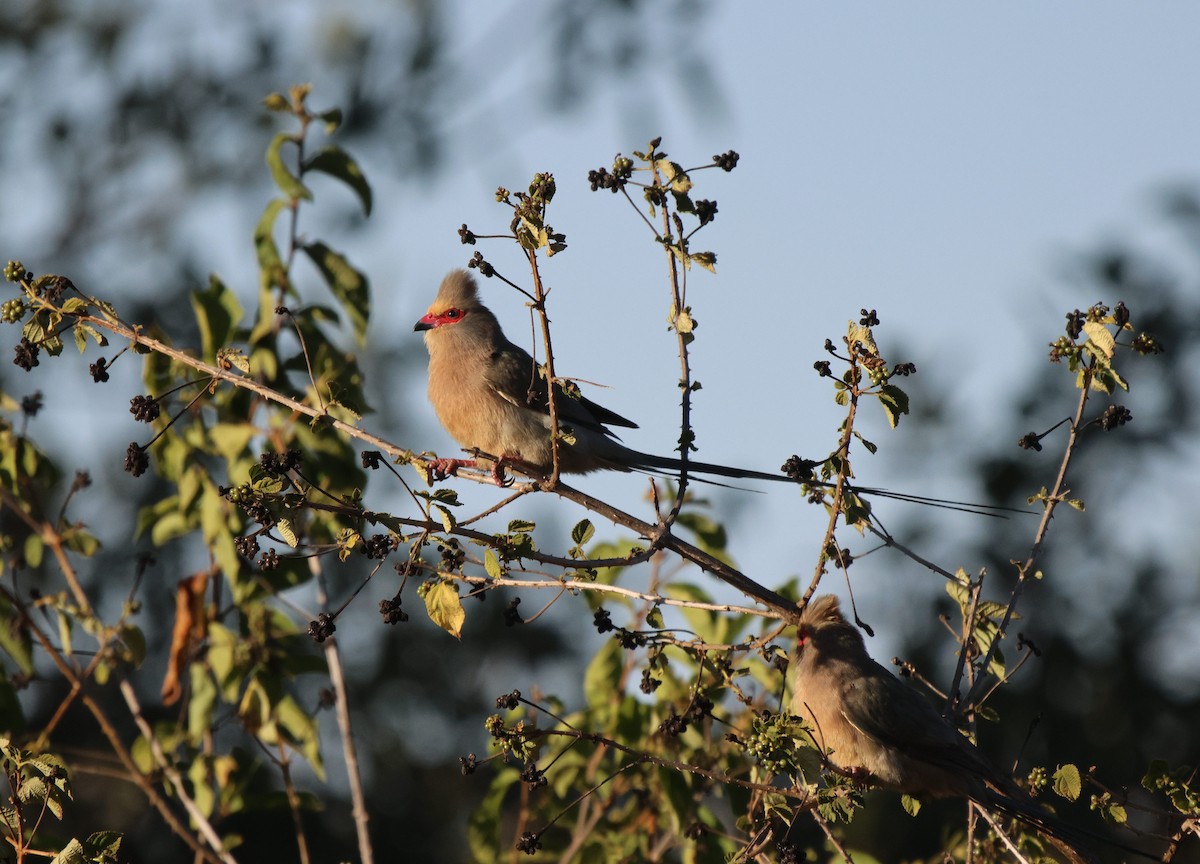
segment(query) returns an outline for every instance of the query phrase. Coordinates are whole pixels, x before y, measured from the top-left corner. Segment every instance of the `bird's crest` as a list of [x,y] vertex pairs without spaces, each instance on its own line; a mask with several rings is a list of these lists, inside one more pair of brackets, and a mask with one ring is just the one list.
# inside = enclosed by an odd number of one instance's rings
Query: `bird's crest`
[[815,627],[830,623],[844,623],[845,619],[840,611],[839,600],[836,595],[826,594],[815,598],[811,600],[801,616],[801,624]]
[[479,306],[478,289],[474,278],[468,271],[459,269],[450,272],[444,279],[440,286],[434,302],[429,308],[428,313],[435,316],[451,308],[465,310]]

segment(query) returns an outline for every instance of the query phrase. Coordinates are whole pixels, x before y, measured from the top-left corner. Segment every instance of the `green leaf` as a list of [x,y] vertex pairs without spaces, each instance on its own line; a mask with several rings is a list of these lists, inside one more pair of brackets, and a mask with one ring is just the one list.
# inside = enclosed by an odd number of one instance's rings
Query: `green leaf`
[[439,581],[430,585],[424,596],[424,600],[429,617],[438,626],[456,638],[461,638],[462,627],[465,621],[465,612],[456,586],[448,582]]
[[311,200],[313,195],[286,166],[283,159],[282,150],[283,145],[287,143],[296,144],[294,136],[287,133],[278,133],[273,139],[267,150],[266,159],[273,179],[279,189],[289,198]]
[[[201,743],[205,734],[212,729],[218,695],[216,683],[206,667],[199,663],[194,663],[189,667],[190,693],[187,714],[187,733],[189,742],[197,745]],[[232,661],[232,655],[228,653],[220,658],[223,666],[227,666],[227,661]]]
[[33,670],[32,647],[32,637],[28,628],[21,626],[16,610],[5,597],[0,596],[0,646],[13,660],[22,673],[29,675]]
[[[284,279],[286,271],[274,237],[275,222],[280,212],[287,206],[287,202],[280,199],[273,199],[266,206],[255,228],[253,236],[260,270],[260,286],[265,292],[286,283]],[[269,315],[266,320],[260,322],[259,327],[270,327]]]
[[1080,774],[1077,767],[1072,764],[1066,764],[1058,767],[1053,776],[1053,788],[1056,794],[1069,800],[1074,801],[1078,799],[1082,788]]
[[121,833],[110,831],[99,831],[88,836],[84,843],[85,849],[88,856],[93,862],[116,862],[123,838]]
[[710,272],[715,274],[715,269],[717,257],[715,252],[708,251],[693,253],[688,256],[690,260]]
[[624,653],[615,639],[607,639],[589,664],[584,676],[583,687],[588,706],[592,708],[606,708],[621,700],[620,680],[624,669]]
[[343,119],[342,109],[334,108],[314,115],[325,123],[325,133],[332,136],[341,126]]
[[216,351],[227,345],[234,328],[243,316],[244,310],[236,297],[214,273],[209,280],[209,286],[207,290],[192,292],[191,297],[192,306],[200,333],[204,359],[211,361],[216,357]]
[[587,519],[583,519],[572,528],[571,537],[572,541],[575,545],[580,546],[590,541],[595,532],[593,524]]
[[338,146],[330,145],[317,152],[304,164],[304,171],[319,171],[340,180],[352,189],[358,196],[364,211],[364,215],[369,216],[372,208],[372,191],[358,163]]
[[501,580],[504,576],[504,571],[494,550],[490,548],[486,550],[484,559],[485,569],[489,577],[496,580]]
[[506,823],[504,804],[507,794],[519,781],[520,772],[515,768],[502,766],[497,770],[483,799],[470,815],[467,837],[473,861],[501,861],[511,848],[511,838],[502,838],[502,825]]
[[51,864],[87,864],[84,847],[79,840],[72,838],[64,848],[52,859]]
[[879,392],[879,398],[887,416],[890,427],[894,429],[898,424],[901,415],[909,413],[909,398],[903,390],[891,384],[883,384]]
[[320,271],[332,293],[350,317],[356,339],[361,346],[364,342],[370,311],[370,296],[369,283],[365,276],[349,264],[347,259],[321,242],[312,242],[302,247]]
[[1090,343],[1106,357],[1111,359],[1115,352],[1115,339],[1106,326],[1098,322],[1088,321],[1083,324],[1083,331],[1088,337]]
[[448,533],[453,531],[456,523],[452,512],[439,504],[432,504],[432,510],[436,513],[440,520],[444,530]]
[[906,813],[910,816],[915,817],[919,812],[921,808],[921,804],[920,800],[906,794],[901,794],[901,804]]
[[275,528],[279,533],[281,537],[288,546],[294,549],[299,545],[298,538],[289,519],[281,519],[276,522]]

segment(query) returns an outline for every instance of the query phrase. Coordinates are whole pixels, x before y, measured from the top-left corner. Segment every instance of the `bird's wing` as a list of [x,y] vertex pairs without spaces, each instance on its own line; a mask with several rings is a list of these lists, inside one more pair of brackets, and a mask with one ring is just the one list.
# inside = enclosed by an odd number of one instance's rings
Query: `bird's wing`
[[[501,397],[518,406],[544,413],[549,412],[548,393],[545,377],[529,353],[515,344],[507,341],[493,353],[484,376],[487,384]],[[636,424],[577,393],[573,396],[560,385],[556,386],[556,410],[561,420],[606,434],[612,434],[603,426],[612,425],[636,429]]]
[[993,777],[997,772],[968,740],[940,715],[926,699],[892,675],[883,667],[872,661],[872,669],[853,680],[843,694],[843,713],[847,721],[863,734],[911,758],[940,767],[954,767],[983,778]]

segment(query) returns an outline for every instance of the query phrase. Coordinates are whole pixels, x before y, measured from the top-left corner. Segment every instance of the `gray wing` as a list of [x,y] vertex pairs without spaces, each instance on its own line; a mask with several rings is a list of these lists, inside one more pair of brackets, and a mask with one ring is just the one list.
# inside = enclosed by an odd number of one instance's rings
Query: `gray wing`
[[[503,398],[522,407],[549,414],[547,382],[529,353],[518,346],[506,340],[493,354],[484,377],[488,385]],[[605,424],[637,429],[637,424],[581,395],[572,396],[560,384],[556,388],[556,409],[561,419],[604,434],[612,435]]]
[[845,689],[843,714],[850,723],[863,734],[913,759],[942,768],[961,770],[987,780],[997,776],[996,770],[976,748],[936,711],[928,701],[877,663],[871,661],[872,670],[865,670]]

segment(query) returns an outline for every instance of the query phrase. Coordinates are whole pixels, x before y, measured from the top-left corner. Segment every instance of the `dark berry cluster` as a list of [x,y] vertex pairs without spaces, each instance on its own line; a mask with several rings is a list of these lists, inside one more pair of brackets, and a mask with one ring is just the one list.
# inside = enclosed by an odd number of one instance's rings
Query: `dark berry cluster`
[[519,851],[529,855],[534,855],[540,850],[542,846],[539,833],[525,831],[521,835],[516,844],[516,849]]
[[366,539],[362,547],[362,552],[369,560],[383,560],[393,550],[398,547],[398,542],[394,535],[387,533],[375,535]]
[[26,371],[30,371],[34,367],[39,365],[39,347],[27,338],[23,337],[15,348],[14,364]]
[[257,535],[246,535],[237,537],[234,542],[237,552],[248,560],[253,561],[260,551],[260,547],[257,539]]
[[517,708],[520,702],[521,694],[519,690],[514,690],[509,693],[496,697],[495,704],[498,710],[513,710]]
[[106,383],[109,379],[109,366],[108,362],[104,357],[100,357],[97,361],[89,365],[89,372],[92,376],[95,383]]
[[1105,431],[1110,431],[1124,425],[1132,420],[1132,414],[1125,406],[1115,405],[1109,405],[1100,419],[1100,426]]
[[713,156],[714,164],[725,172],[731,172],[737,165],[740,157],[736,151],[730,150],[722,154],[717,154]]
[[804,482],[814,478],[813,470],[819,463],[813,460],[803,459],[797,455],[793,455],[785,461],[781,468],[782,472],[792,480]]
[[141,476],[147,469],[149,460],[145,450],[135,442],[131,442],[127,449],[124,464],[124,470],[136,477]]
[[605,167],[588,171],[588,180],[591,191],[597,191],[600,189],[607,189],[614,193],[618,192],[622,186],[622,181],[615,174],[610,173]]
[[661,686],[662,682],[660,679],[653,677],[649,668],[643,670],[640,685],[640,691],[648,695],[651,694]]
[[717,202],[704,199],[695,202],[694,206],[696,215],[702,226],[707,224],[713,221],[718,211]]
[[137,395],[130,400],[130,412],[137,421],[147,423],[152,422],[159,417],[161,412],[159,404],[152,396],[146,395]]
[[615,626],[612,622],[610,613],[606,610],[602,608],[594,612],[593,621],[594,625],[598,633],[603,634],[614,630]]
[[394,598],[390,599],[381,600],[379,604],[379,609],[385,623],[392,625],[408,621],[409,616],[402,608],[401,599],[398,593]]
[[477,238],[469,229],[467,225],[463,223],[458,231],[460,242],[464,245],[475,245]]
[[465,553],[461,548],[457,540],[453,538],[443,538],[438,541],[437,547],[442,559],[442,569],[451,572],[456,572],[460,570],[465,560]]
[[277,477],[285,474],[299,467],[301,463],[301,453],[295,449],[289,449],[281,453],[264,453],[260,455],[260,466],[268,476]]
[[319,643],[326,641],[336,630],[334,616],[329,613],[323,612],[318,615],[317,619],[310,622],[309,631],[309,636],[315,641]]
[[509,627],[525,623],[519,612],[518,608],[521,602],[520,597],[514,597],[510,602],[504,611],[504,624]]
[[546,786],[547,782],[544,772],[537,767],[536,763],[529,761],[524,765],[519,777],[521,781],[527,784],[530,791]]
[[686,719],[672,710],[669,717],[660,724],[658,731],[670,737],[678,737],[687,731],[688,727],[688,723]]
[[478,269],[481,274],[487,278],[492,277],[495,273],[494,267],[483,258],[482,253],[477,251],[468,262],[467,266],[471,269]]

